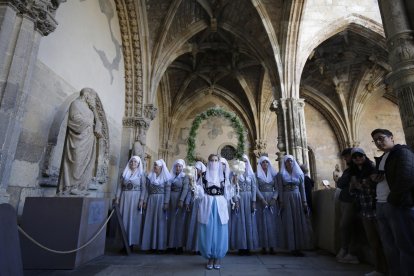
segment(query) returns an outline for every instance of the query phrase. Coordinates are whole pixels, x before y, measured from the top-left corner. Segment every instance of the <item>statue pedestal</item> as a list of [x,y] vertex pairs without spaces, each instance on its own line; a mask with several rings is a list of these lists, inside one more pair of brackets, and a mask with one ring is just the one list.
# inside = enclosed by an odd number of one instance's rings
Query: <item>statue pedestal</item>
[[[24,231],[41,244],[51,249],[63,251],[72,250],[82,246],[94,236],[106,220],[107,216],[109,203],[108,199],[100,198],[64,197],[28,197],[26,199],[23,211],[21,227]],[[73,269],[99,256],[104,254],[105,244],[106,226],[95,240],[87,246],[80,250],[69,254],[58,254],[47,251],[39,247],[22,235],[20,236],[22,252],[23,265],[24,269]]]

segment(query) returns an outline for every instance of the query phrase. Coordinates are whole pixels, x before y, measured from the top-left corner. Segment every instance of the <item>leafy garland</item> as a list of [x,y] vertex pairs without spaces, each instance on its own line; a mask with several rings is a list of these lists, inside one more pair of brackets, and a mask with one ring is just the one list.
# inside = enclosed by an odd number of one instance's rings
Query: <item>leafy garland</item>
[[236,158],[241,159],[245,151],[245,144],[244,129],[242,124],[239,118],[234,114],[220,108],[214,107],[216,108],[211,108],[197,115],[193,121],[192,126],[190,131],[187,146],[188,144],[187,153],[187,163],[192,164],[196,162],[194,154],[195,150],[195,138],[197,134],[197,131],[202,121],[207,119],[211,117],[222,117],[230,121],[232,126],[235,130],[238,136],[238,142],[236,152],[235,154]]

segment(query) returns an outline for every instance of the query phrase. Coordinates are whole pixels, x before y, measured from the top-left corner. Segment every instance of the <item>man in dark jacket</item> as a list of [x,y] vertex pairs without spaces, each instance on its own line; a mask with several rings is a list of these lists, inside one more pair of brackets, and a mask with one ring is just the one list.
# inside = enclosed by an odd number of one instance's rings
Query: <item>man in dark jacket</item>
[[340,228],[341,248],[336,257],[337,261],[343,263],[351,263],[355,264],[359,263],[358,258],[350,252],[350,246],[355,234],[354,230],[357,213],[355,201],[355,197],[349,193],[350,173],[350,169],[349,167],[352,161],[351,154],[352,148],[347,148],[342,151],[341,155],[347,165],[347,167],[344,171],[342,175],[338,180],[336,184],[341,190],[339,197],[341,212],[340,224]]
[[376,160],[378,173],[375,180],[377,183],[376,189],[377,197],[376,210],[380,236],[383,244],[384,250],[389,266],[390,275],[409,275],[413,270],[412,266],[414,263],[414,153],[405,145],[394,144],[393,135],[388,129],[375,129],[371,134],[372,138],[378,149],[382,150],[384,154]]

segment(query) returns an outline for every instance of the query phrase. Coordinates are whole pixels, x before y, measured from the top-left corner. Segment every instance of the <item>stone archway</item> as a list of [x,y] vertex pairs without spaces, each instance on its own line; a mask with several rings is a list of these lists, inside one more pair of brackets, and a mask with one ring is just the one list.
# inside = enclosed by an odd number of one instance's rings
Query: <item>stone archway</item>
[[235,130],[237,134],[238,138],[238,142],[236,151],[235,156],[237,158],[241,158],[245,151],[245,131],[243,126],[239,118],[234,114],[223,109],[219,108],[211,108],[203,112],[196,116],[192,123],[187,144],[187,155],[186,159],[189,164],[193,163],[197,160],[194,155],[195,147],[195,140],[197,133],[197,131],[202,121],[207,119],[211,117],[221,117],[226,119],[230,121],[232,126]]

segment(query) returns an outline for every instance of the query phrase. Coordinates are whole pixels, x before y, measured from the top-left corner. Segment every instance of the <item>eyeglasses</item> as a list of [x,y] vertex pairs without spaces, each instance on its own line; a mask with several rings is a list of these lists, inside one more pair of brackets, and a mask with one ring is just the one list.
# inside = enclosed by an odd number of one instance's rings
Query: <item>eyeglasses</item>
[[375,140],[374,138],[372,142],[375,143],[379,142],[383,142],[388,136],[384,135],[380,136],[378,136]]
[[365,156],[362,154],[356,154],[352,155],[352,158],[355,159],[359,158],[363,158]]

